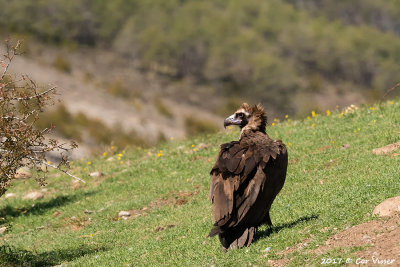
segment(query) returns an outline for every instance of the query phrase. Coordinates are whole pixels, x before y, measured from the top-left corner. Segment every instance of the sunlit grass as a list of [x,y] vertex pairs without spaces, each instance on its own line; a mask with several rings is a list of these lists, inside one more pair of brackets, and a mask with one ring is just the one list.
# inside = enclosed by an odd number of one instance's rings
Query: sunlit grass
[[[372,107],[365,107],[346,112],[310,112],[309,116],[301,120],[293,120],[288,117],[282,122],[276,121],[266,130],[272,138],[280,138],[288,145],[289,167],[285,186],[272,206],[271,217],[274,227],[271,232],[262,227],[256,241],[248,248],[222,253],[217,238],[210,239],[206,237],[212,225],[211,207],[208,200],[209,172],[214,162],[220,144],[238,138],[239,132],[235,129],[181,141],[172,141],[150,149],[132,149],[119,153],[111,149],[102,153],[96,158],[84,159],[73,163],[71,172],[85,179],[87,184],[76,183],[68,177],[54,173],[50,173],[44,199],[35,201],[21,200],[24,193],[30,190],[40,190],[34,181],[19,180],[15,182],[8,192],[16,193],[17,197],[0,199],[0,226],[8,226],[8,230],[0,239],[0,260],[9,264],[55,265],[65,263],[71,266],[166,266],[246,266],[250,263],[259,266],[268,265],[268,260],[287,258],[292,266],[318,263],[321,256],[316,256],[314,250],[333,234],[350,226],[373,219],[371,215],[373,208],[384,199],[397,195],[400,190],[397,156],[375,156],[371,149],[400,141],[400,102],[388,102]],[[285,255],[276,254],[305,240],[309,240],[308,246]],[[135,210],[140,214],[135,218],[124,220],[117,216],[121,210]],[[333,257],[343,257],[355,250],[338,250],[327,254]],[[88,174],[98,170],[105,176],[91,178]]]

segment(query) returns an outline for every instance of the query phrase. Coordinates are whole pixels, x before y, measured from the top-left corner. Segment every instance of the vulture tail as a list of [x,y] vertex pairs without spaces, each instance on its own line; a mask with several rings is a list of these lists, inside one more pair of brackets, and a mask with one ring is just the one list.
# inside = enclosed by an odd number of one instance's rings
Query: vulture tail
[[208,237],[212,237],[216,235],[221,233],[222,232],[219,226],[214,226],[211,230],[208,235]]
[[247,228],[236,228],[230,229],[221,233],[219,233],[219,238],[222,245],[222,248],[224,252],[230,249],[232,249],[241,248],[245,246],[249,246],[252,242],[254,238],[257,228],[255,227],[251,227]]

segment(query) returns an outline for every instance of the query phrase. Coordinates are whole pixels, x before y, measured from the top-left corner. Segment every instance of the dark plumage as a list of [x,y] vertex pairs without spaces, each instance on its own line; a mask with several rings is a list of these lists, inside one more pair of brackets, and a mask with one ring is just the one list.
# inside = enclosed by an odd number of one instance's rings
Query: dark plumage
[[231,248],[239,248],[250,245],[259,225],[266,223],[272,227],[269,211],[273,201],[283,186],[285,180],[288,161],[286,148],[281,140],[273,140],[266,134],[265,130],[267,119],[262,107],[259,105],[251,107],[245,102],[234,114],[225,120],[224,125],[238,125],[242,129],[239,141],[222,144],[216,162],[211,171],[210,198],[213,208],[214,225],[209,234],[210,237],[218,235],[224,251]]

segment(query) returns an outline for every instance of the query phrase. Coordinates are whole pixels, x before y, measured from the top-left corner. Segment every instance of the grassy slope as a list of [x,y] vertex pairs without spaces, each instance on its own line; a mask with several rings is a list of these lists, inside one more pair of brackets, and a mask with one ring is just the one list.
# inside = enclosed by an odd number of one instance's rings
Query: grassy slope
[[[312,251],[332,234],[345,228],[372,219],[369,215],[374,207],[383,200],[396,195],[400,190],[398,167],[399,158],[391,156],[375,156],[371,150],[400,140],[400,102],[389,102],[375,106],[373,111],[368,107],[362,108],[353,113],[342,116],[338,113],[333,113],[329,117],[320,115],[299,121],[285,121],[267,129],[271,137],[282,139],[288,146],[290,160],[286,184],[273,205],[271,215],[275,227],[269,235],[262,231],[257,240],[249,248],[222,253],[217,238],[209,239],[205,237],[212,225],[211,208],[207,199],[209,182],[209,171],[215,159],[219,144],[237,138],[239,134],[236,130],[163,145],[150,151],[129,150],[122,156],[123,164],[118,161],[106,161],[103,156],[93,160],[89,166],[86,161],[74,162],[73,172],[86,178],[87,184],[73,190],[70,178],[56,174],[49,176],[46,197],[35,202],[18,198],[0,199],[0,224],[8,225],[10,229],[5,236],[0,237],[0,258],[3,262],[19,264],[25,261],[35,264],[46,263],[53,265],[63,263],[94,266],[131,264],[135,266],[152,266],[157,265],[202,266],[207,265],[224,266],[267,265],[269,259],[278,259],[284,256],[275,254],[308,238],[311,243],[303,250],[294,252],[286,256],[291,259],[291,265],[296,266],[304,262],[319,263],[322,256],[315,256]],[[147,206],[146,214],[130,220],[117,220],[119,210],[140,209]],[[30,189],[37,187],[34,182],[18,181],[8,192],[15,192],[20,196]],[[175,206],[172,200],[180,198],[178,192],[197,192],[193,197],[187,196],[188,204]],[[102,178],[84,177],[88,172],[99,170],[107,175]],[[352,251],[343,249],[329,255],[342,258]],[[192,146],[201,143],[209,144],[209,148],[193,151]],[[349,149],[341,149],[341,144],[351,144]],[[159,226],[166,227],[163,231],[153,231]],[[262,252],[266,247],[271,247],[270,253]],[[95,212],[89,214],[84,213],[85,209]],[[163,149],[161,158],[156,155]],[[177,227],[167,228],[171,223]],[[86,226],[80,230],[79,224]],[[319,231],[327,226],[327,231]],[[54,212],[61,212],[57,217]]]

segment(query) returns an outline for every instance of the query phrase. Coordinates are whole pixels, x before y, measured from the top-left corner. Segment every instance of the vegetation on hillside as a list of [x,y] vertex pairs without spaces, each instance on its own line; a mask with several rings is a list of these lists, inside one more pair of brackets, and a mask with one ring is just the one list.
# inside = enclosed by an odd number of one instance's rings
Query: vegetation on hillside
[[70,113],[63,104],[59,104],[55,109],[48,110],[42,114],[40,118],[36,121],[35,126],[39,128],[48,128],[53,127],[53,133],[57,134],[65,138],[75,140],[78,142],[87,141],[85,142],[98,148],[93,151],[99,151],[99,145],[105,146],[114,145],[120,149],[122,149],[128,146],[140,146],[144,147],[149,146],[147,142],[133,131],[127,133],[122,130],[120,125],[116,125],[112,127],[109,127],[99,120],[88,118],[85,114],[79,113],[75,115]]
[[143,1],[128,0],[108,1],[26,0],[12,1],[0,0],[0,24],[2,31],[32,34],[45,41],[68,45],[72,43],[104,47],[140,61],[142,68],[155,70],[173,79],[188,77],[194,78],[198,83],[212,85],[216,93],[231,97],[243,97],[266,104],[285,113],[296,114],[296,96],[305,92],[320,92],[333,88],[339,93],[350,91],[361,91],[367,99],[381,98],[383,92],[398,81],[400,54],[399,20],[400,6],[395,0],[379,1],[323,1],[307,0],[299,1],[285,0],[259,1],[218,0],[196,1],[161,0]]
[[[11,265],[30,265],[37,266],[62,264],[92,266],[114,265],[139,266],[246,266],[250,264],[260,266],[271,264],[270,260],[283,262],[290,266],[319,265],[323,258],[357,258],[353,253],[366,247],[346,247],[318,253],[317,249],[331,236],[354,225],[375,219],[371,214],[374,207],[385,199],[397,195],[400,189],[398,166],[398,152],[379,156],[372,153],[372,149],[400,141],[400,101],[392,101],[371,106],[352,107],[342,111],[327,111],[322,114],[312,111],[305,119],[293,120],[289,116],[282,123],[272,119],[267,131],[272,138],[280,138],[287,144],[289,156],[288,176],[285,185],[272,206],[271,216],[274,227],[269,230],[265,227],[261,227],[255,242],[248,248],[222,253],[218,240],[205,237],[212,225],[211,205],[208,200],[209,174],[221,143],[237,139],[240,133],[235,129],[185,140],[162,144],[152,149],[132,149],[116,154],[112,151],[105,151],[100,157],[77,161],[72,164],[73,171],[83,177],[98,170],[104,175],[87,177],[86,184],[74,183],[69,177],[52,174],[44,191],[44,198],[36,201],[22,199],[26,192],[33,189],[34,184],[24,181],[16,181],[9,192],[17,194],[0,202],[0,227],[6,227],[5,233],[0,236],[0,262]],[[131,216],[126,220],[117,214],[122,210],[130,212]]]
[[[44,108],[52,103],[52,95],[55,90],[55,86],[47,89],[40,88],[28,77],[24,75],[18,75],[14,76],[9,74],[8,70],[15,56],[19,54],[20,42],[13,44],[10,40],[6,40],[6,53],[0,56],[0,197],[4,194],[12,182],[16,177],[21,167],[28,167],[36,170],[38,174],[36,179],[40,185],[44,185],[45,172],[43,168],[52,167],[81,181],[81,179],[70,174],[63,169],[68,166],[68,158],[65,152],[78,146],[72,141],[69,148],[66,144],[60,144],[56,139],[46,139],[46,135],[51,132],[52,126],[40,128],[35,127],[35,123],[39,118],[42,113]],[[59,152],[61,160],[57,166],[48,163],[46,157],[47,152]]]

